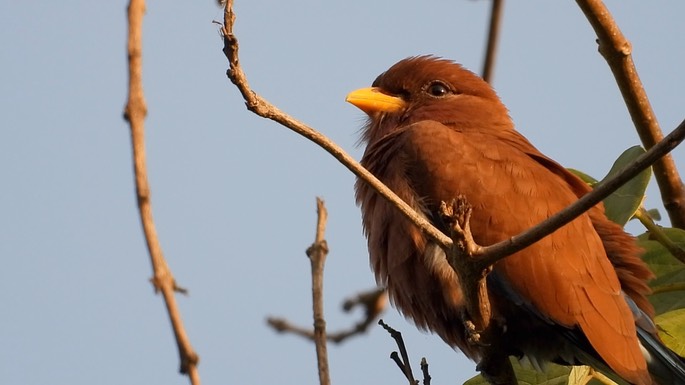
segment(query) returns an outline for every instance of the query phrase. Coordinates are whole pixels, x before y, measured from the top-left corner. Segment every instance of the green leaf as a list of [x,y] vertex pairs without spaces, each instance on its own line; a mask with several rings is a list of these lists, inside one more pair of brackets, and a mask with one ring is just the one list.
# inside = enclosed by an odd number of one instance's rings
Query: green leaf
[[[647,186],[651,178],[651,168],[648,168],[629,181],[618,189],[603,201],[605,208],[605,212],[608,218],[623,227],[630,220],[642,204]],[[643,148],[639,146],[635,146],[624,151],[614,163],[611,169],[603,180],[618,173],[623,168],[645,152]],[[599,182],[591,176],[577,170],[569,168],[568,170],[580,178],[593,188]],[[656,211],[656,216],[660,217]]]
[[661,221],[662,218],[660,212],[657,208],[655,208],[647,210],[648,215],[655,221]]
[[571,168],[567,168],[567,170],[579,177],[582,180],[592,187],[597,183],[598,183],[598,180],[597,180],[591,176],[583,172],[576,169]]
[[[588,366],[573,366],[569,376],[568,385],[600,385],[619,384],[612,379],[612,378],[597,371]],[[620,381],[622,384],[626,382],[616,378],[615,380]],[[598,377],[602,377],[601,381]],[[611,376],[615,378],[615,375]]]
[[[626,183],[604,200],[605,208],[605,212],[608,218],[622,226],[624,226],[642,204],[647,186],[651,178],[651,168],[648,168]],[[623,152],[615,162],[608,174],[603,180],[616,174],[625,166],[646,152],[641,146],[634,146]]]
[[655,318],[659,331],[659,335],[664,343],[672,350],[676,353],[681,356],[685,355],[685,309],[679,309],[659,315]]
[[[642,258],[646,262],[657,277],[649,283],[655,293],[650,296],[650,302],[654,305],[657,315],[678,309],[685,308],[685,265],[674,257],[667,249],[658,242],[649,238],[649,232],[638,236],[638,243],[645,251]],[[685,247],[685,231],[680,229],[672,228],[663,228],[662,230],[668,238],[681,247]]]
[[[545,371],[541,372],[534,369],[529,365],[521,365],[517,359],[511,358],[512,365],[518,381],[518,385],[564,385],[568,384],[569,375],[571,371],[570,367],[558,365],[550,363],[545,365]],[[464,385],[490,385],[482,376],[478,375],[465,382]]]

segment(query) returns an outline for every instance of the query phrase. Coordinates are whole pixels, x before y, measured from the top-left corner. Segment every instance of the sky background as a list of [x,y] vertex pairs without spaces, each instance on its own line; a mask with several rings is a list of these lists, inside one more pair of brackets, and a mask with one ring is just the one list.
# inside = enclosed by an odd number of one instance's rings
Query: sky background
[[[0,191],[0,378],[6,384],[188,384],[187,378],[178,374],[178,356],[163,302],[150,286],[151,269],[135,205],[129,130],[121,115],[126,101],[126,1],[81,1],[39,2],[0,0],[1,89],[0,171],[5,182]],[[223,14],[213,0],[148,2],[144,26],[144,84],[149,113],[146,122],[147,155],[154,214],[161,243],[178,283],[191,292],[179,300],[187,331],[201,359],[199,369],[204,384],[317,384],[314,345],[295,336],[275,334],[263,321],[270,315],[283,316],[301,325],[311,324],[310,273],[304,251],[314,239],[315,196],[324,197],[329,213],[327,237],[330,248],[325,277],[326,317],[331,331],[356,323],[361,314],[345,315],[339,310],[342,299],[374,285],[353,193],[354,176],[329,155],[290,131],[247,111],[237,90],[225,76],[227,64],[216,24]],[[430,53],[454,59],[479,73],[481,67],[490,2],[461,0],[397,1],[281,1],[235,0],[242,62],[252,88],[277,106],[332,138],[359,160],[363,149],[355,145],[364,114],[343,100],[349,91],[369,85],[377,75],[405,56]],[[598,52],[593,31],[575,3],[535,0],[506,3],[494,84],[521,132],[542,151],[563,164],[602,178],[621,151],[639,142],[610,71]],[[682,28],[685,1],[614,1],[606,2],[633,46],[636,66],[664,131],[671,131],[685,116],[685,33]],[[366,335],[329,348],[332,380],[338,384],[404,383],[401,373],[387,357],[396,344],[381,328],[375,327]],[[423,355],[428,359],[434,383],[457,384],[473,375],[475,365],[428,333],[421,333],[390,308],[382,317],[403,333],[415,368]],[[662,208],[652,182],[646,206]],[[685,166],[685,150],[673,152],[678,166]]]

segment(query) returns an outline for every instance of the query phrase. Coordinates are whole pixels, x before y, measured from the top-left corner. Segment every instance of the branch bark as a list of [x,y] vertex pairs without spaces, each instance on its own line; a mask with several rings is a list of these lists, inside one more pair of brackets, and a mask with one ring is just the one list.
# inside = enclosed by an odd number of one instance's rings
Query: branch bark
[[[639,136],[645,148],[649,149],[662,140],[663,134],[638,75],[631,56],[632,48],[630,43],[623,34],[606,7],[601,0],[577,0],[578,4],[598,36],[599,52],[605,58],[614,76]],[[668,154],[654,164],[654,174],[660,190],[662,201],[673,226],[678,228],[685,229],[685,187],[675,165],[672,157]]]
[[327,241],[324,238],[327,219],[327,211],[322,199],[317,198],[317,228],[314,242],[306,251],[311,263],[314,329],[314,339],[316,350],[320,385],[330,385],[330,376],[328,363],[327,348],[326,325],[324,314],[323,287],[323,280],[324,266],[328,251]]
[[233,32],[233,28],[235,21],[235,15],[233,11],[233,0],[228,0],[226,4],[224,15],[224,23],[221,31],[224,41],[223,51],[227,58],[230,66],[227,75],[233,84],[238,88],[246,102],[246,107],[257,115],[274,121],[315,143],[330,154],[357,176],[373,187],[383,197],[394,204],[403,214],[437,242],[443,245],[451,245],[451,240],[443,234],[422,216],[417,214],[410,206],[403,201],[341,148],[321,133],[286,114],[254,92],[249,86],[246,76],[240,65],[238,53],[239,49],[239,43]]
[[480,256],[483,248],[476,243],[470,229],[470,220],[472,208],[464,196],[458,196],[449,203],[441,202],[440,213],[443,222],[447,225],[450,236],[454,243],[454,247],[446,250],[447,260],[457,276],[464,301],[465,312],[462,316],[462,321],[467,332],[469,343],[480,348],[482,356],[476,367],[486,379],[493,385],[504,385],[517,383],[515,374],[507,353],[500,345],[504,338],[504,331],[500,324],[493,319],[486,278],[492,269],[492,264],[488,264],[485,257]]
[[180,357],[180,372],[188,375],[192,385],[200,385],[200,380],[197,366],[199,359],[191,345],[183,324],[175,297],[175,291],[184,291],[177,287],[175,280],[164,257],[153,220],[149,184],[147,176],[144,134],[144,121],[147,111],[142,84],[142,22],[145,11],[145,0],[131,0],[128,7],[128,54],[129,88],[128,100],[124,112],[124,118],[130,123],[137,200],[140,217],[154,274],[151,280],[156,292],[161,291],[173,329]]
[[[326,335],[327,340],[334,343],[341,343],[351,337],[365,333],[368,329],[384,310],[387,303],[387,292],[381,288],[373,288],[375,289],[357,294],[355,297],[345,300],[343,304],[343,310],[347,312],[351,311],[353,307],[361,306],[364,310],[364,318],[348,328],[333,332],[327,330]],[[289,332],[303,337],[312,341],[316,338],[313,330],[293,324],[286,319],[274,317],[269,317],[266,322],[278,332]]]
[[499,31],[501,24],[501,17],[503,10],[504,0],[492,0],[492,5],[489,25],[487,42],[482,74],[482,78],[488,83],[492,84],[494,73],[494,69],[498,43],[499,41]]

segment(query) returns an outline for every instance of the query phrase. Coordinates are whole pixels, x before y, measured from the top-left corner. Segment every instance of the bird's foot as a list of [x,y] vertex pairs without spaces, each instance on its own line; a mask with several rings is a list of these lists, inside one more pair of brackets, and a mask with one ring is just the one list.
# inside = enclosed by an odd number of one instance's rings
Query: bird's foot
[[476,326],[471,320],[465,319],[463,322],[465,328],[466,334],[466,338],[468,343],[476,346],[485,347],[489,346],[489,344],[482,342],[482,330],[477,330]]

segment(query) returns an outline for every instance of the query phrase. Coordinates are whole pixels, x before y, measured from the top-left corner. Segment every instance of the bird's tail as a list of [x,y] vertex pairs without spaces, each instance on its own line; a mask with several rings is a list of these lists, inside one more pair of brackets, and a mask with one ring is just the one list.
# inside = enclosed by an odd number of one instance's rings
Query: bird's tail
[[667,347],[655,336],[642,328],[638,327],[638,336],[642,346],[648,366],[648,369],[656,384],[665,385],[685,385],[685,361]]
[[656,324],[625,294],[626,301],[630,307],[634,317],[638,336],[649,370],[655,384],[664,385],[685,385],[685,360],[667,347],[663,343],[658,337]]

